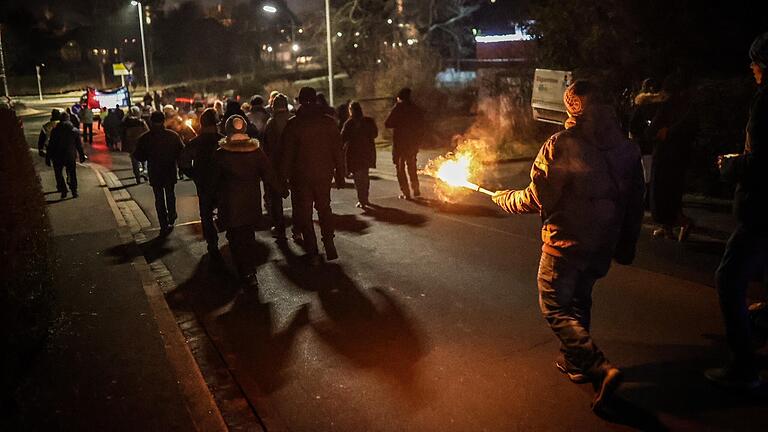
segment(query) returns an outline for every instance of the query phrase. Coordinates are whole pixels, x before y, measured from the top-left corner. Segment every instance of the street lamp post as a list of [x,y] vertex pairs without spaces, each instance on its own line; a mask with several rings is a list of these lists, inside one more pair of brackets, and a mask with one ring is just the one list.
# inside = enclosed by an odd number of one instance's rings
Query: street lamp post
[[10,97],[8,88],[6,70],[5,71],[4,56],[2,38],[2,26],[0,23],[0,76],[3,80],[4,90],[4,94],[6,97]]
[[41,84],[41,75],[40,70],[41,72],[41,66],[45,66],[43,65],[35,65],[38,88],[39,94],[39,100],[42,101],[43,99]]
[[138,7],[138,14],[140,30],[142,49],[143,64],[144,68],[145,86],[146,92],[149,93],[149,78],[148,65],[147,61],[145,39],[143,21],[143,8],[142,3],[138,1],[132,0],[131,4]]
[[333,65],[332,48],[331,31],[330,8],[330,0],[325,0],[325,8],[326,30],[327,54],[328,75],[329,93],[329,102],[331,106],[334,106],[334,98],[333,75]]

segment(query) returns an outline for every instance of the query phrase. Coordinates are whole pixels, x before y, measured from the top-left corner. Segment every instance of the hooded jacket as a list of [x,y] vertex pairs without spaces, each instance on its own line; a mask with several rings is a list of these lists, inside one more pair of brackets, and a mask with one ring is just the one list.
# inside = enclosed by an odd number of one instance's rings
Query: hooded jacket
[[296,115],[287,122],[282,138],[283,144],[281,160],[281,173],[283,178],[290,179],[292,183],[311,183],[330,182],[334,175],[338,181],[343,182],[345,168],[342,150],[340,132],[333,118],[324,114],[322,108],[314,105],[303,105],[297,111]]
[[249,138],[245,135],[236,135],[219,140],[219,148],[214,155],[216,166],[216,195],[218,206],[218,219],[220,227],[226,230],[237,227],[258,225],[261,219],[261,194],[260,181],[264,180],[277,191],[283,189],[278,181],[271,165],[258,140]]
[[765,229],[768,221],[768,85],[762,84],[758,89],[751,103],[748,122],[746,128],[746,138],[744,152],[740,156],[726,159],[721,170],[723,178],[728,181],[736,183],[736,188],[734,198],[734,213],[738,221],[749,226],[760,229]]
[[154,187],[163,187],[173,185],[177,182],[177,161],[184,146],[181,139],[177,133],[166,128],[162,125],[153,124],[147,133],[143,134],[138,140],[137,147],[133,154],[135,159],[148,162],[149,184]]
[[661,104],[667,99],[667,95],[663,93],[639,93],[634,100],[634,109],[630,120],[629,131],[631,135],[631,139],[639,146],[643,155],[650,155],[653,151],[653,141],[645,134]]
[[264,133],[263,148],[265,152],[274,166],[279,166],[282,153],[282,136],[288,121],[294,116],[287,111],[276,111],[266,122],[264,129]]
[[46,154],[46,162],[50,162],[62,164],[74,164],[79,156],[80,160],[85,160],[85,155],[83,150],[81,137],[79,132],[70,121],[66,120],[58,123],[51,132],[50,138]]
[[140,118],[133,116],[127,116],[122,122],[121,134],[122,148],[123,151],[131,153],[135,151],[139,138],[149,130],[147,124]]
[[583,263],[592,263],[607,271],[611,257],[626,265],[633,260],[643,215],[644,182],[639,149],[623,137],[614,113],[608,106],[596,106],[569,122],[569,128],[553,135],[543,146],[537,156],[531,170],[531,182],[525,190],[508,191],[499,205],[510,213],[539,213],[543,221],[542,231],[543,251],[551,255],[571,257]]

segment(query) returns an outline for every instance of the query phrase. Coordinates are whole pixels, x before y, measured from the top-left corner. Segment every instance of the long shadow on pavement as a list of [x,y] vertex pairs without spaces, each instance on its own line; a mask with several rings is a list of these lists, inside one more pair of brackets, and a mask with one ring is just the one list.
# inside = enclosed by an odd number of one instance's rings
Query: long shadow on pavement
[[283,246],[281,250],[286,258],[288,265],[279,266],[285,277],[303,290],[317,293],[324,314],[324,318],[312,322],[311,326],[322,341],[359,368],[373,371],[405,397],[411,410],[425,405],[430,398],[428,389],[421,383],[418,362],[427,353],[427,340],[403,306],[383,288],[375,287],[366,290],[362,289],[348,276],[340,265],[331,263],[318,267],[309,267],[301,258],[294,255],[290,248]]
[[123,264],[132,261],[136,256],[144,255],[146,259],[149,263],[161,258],[174,250],[167,246],[168,236],[158,236],[146,242],[137,245],[133,242],[119,245],[109,248],[104,251],[106,255],[113,258],[113,264]]
[[[768,407],[768,389],[764,388],[751,392],[731,392],[716,387],[707,381],[702,373],[705,369],[719,365],[726,349],[721,342],[716,342],[711,346],[689,345],[666,345],[643,348],[663,353],[664,357],[684,360],[663,361],[624,368],[627,383],[638,384],[626,386],[619,390],[619,395],[649,410],[666,413],[692,421],[706,422],[707,427],[717,430],[745,430],[756,426],[749,416],[739,419],[744,424],[736,424],[732,415],[717,416],[715,412],[735,408],[744,408],[762,406]],[[768,420],[755,430],[768,426]]]
[[372,204],[365,209],[363,214],[373,217],[375,220],[389,224],[396,225],[403,225],[417,227],[422,227],[429,221],[428,217],[422,214],[416,213],[412,213],[396,208]]

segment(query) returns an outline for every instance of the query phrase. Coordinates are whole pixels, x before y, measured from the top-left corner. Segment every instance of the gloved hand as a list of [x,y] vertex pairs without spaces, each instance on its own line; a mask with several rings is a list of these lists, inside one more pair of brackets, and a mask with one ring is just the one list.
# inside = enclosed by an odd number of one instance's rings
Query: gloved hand
[[288,188],[286,187],[284,187],[281,192],[280,196],[282,197],[280,198],[286,199],[289,197],[290,193]]
[[46,162],[46,166],[50,167],[51,166],[51,162],[50,159],[46,159],[45,164]]
[[45,157],[46,154],[44,150],[38,150],[38,155],[41,157]]
[[336,189],[342,189],[345,187],[346,183],[343,177],[337,177],[335,180],[335,185]]
[[496,191],[492,197],[491,198],[495,204],[503,207],[503,206],[506,201],[507,196],[511,193],[515,191],[512,190],[499,190],[501,191]]
[[89,158],[85,155],[82,155],[80,158],[80,163],[83,163],[87,161],[88,159]]

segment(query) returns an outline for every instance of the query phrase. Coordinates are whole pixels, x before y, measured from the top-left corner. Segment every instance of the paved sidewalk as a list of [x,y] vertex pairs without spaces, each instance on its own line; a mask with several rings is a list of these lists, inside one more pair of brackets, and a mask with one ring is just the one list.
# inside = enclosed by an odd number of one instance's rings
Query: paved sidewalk
[[[54,258],[54,288],[56,296],[55,321],[48,349],[30,367],[30,374],[17,393],[21,421],[20,430],[100,430],[155,431],[226,430],[221,416],[196,367],[189,367],[194,361],[177,326],[165,304],[159,289],[149,274],[146,263],[138,248],[118,223],[99,175],[86,165],[77,166],[80,198],[60,200],[55,188],[53,172],[34,156],[48,204],[48,212],[53,230]],[[161,295],[153,296],[153,289]]]

